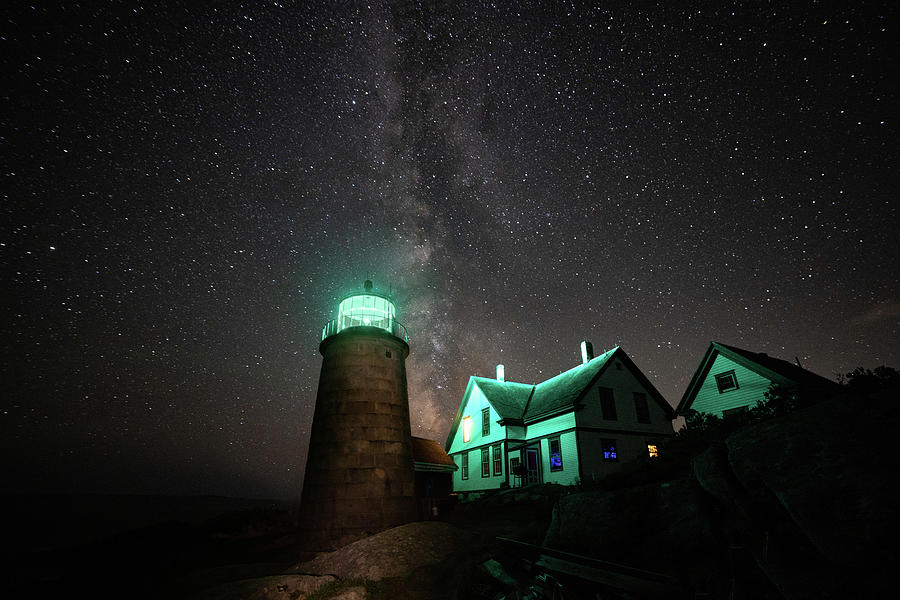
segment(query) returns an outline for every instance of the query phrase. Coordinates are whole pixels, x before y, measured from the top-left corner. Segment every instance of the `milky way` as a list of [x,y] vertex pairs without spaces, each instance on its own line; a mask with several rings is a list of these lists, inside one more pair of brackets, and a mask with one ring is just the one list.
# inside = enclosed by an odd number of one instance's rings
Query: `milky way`
[[411,337],[408,368],[413,434],[444,441],[470,374],[490,375],[501,361],[508,380],[536,383],[578,363],[582,338],[601,351],[619,344],[674,406],[711,339],[792,360],[827,377],[862,366],[900,365],[900,310],[896,96],[892,91],[896,11],[862,2],[835,9],[815,3],[600,3],[601,9],[525,3],[332,3],[302,8],[276,3],[196,5],[111,2],[102,8],[35,4],[2,9],[3,195],[0,249],[4,281],[2,439],[5,491],[97,491],[219,494],[297,498],[321,361],[317,342],[341,295],[361,288],[364,278],[393,295]]

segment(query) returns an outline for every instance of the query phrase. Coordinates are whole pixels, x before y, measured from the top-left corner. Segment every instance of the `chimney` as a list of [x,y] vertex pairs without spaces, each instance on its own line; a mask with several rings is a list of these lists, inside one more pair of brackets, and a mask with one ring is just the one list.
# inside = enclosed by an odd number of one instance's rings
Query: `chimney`
[[496,367],[496,379],[501,382],[505,381],[505,369],[503,364],[498,364]]
[[581,341],[581,352],[582,356],[583,364],[585,364],[594,358],[593,349],[591,342],[587,341]]

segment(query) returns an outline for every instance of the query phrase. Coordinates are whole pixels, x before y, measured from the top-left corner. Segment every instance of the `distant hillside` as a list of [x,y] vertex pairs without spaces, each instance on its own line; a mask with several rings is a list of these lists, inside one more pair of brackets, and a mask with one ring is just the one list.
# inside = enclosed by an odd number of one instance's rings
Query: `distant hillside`
[[278,501],[263,499],[245,499],[216,496],[165,496],[86,494],[64,495],[46,494],[0,495],[0,509],[8,521],[10,527],[4,532],[5,546],[28,552],[80,545],[132,530],[170,521],[194,524],[228,513],[257,508],[284,508]]

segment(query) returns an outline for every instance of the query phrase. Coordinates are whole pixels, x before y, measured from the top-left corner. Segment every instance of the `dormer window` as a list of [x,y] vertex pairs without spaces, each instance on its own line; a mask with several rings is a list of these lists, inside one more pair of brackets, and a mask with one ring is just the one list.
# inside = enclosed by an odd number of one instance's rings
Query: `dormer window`
[[739,388],[734,369],[714,376],[715,378],[719,393],[724,393],[728,391],[734,390]]

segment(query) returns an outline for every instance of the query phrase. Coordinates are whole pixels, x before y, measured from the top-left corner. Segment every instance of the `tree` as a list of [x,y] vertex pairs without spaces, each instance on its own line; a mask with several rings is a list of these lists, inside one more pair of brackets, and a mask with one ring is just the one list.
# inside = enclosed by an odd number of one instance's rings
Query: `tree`
[[891,367],[883,365],[875,368],[874,371],[863,367],[857,367],[852,371],[843,375],[838,376],[839,383],[854,392],[865,394],[872,393],[881,390],[900,387],[900,371]]
[[758,400],[753,410],[759,418],[765,418],[783,415],[792,412],[797,409],[806,406],[810,403],[797,387],[788,387],[773,382],[764,393],[764,400]]

